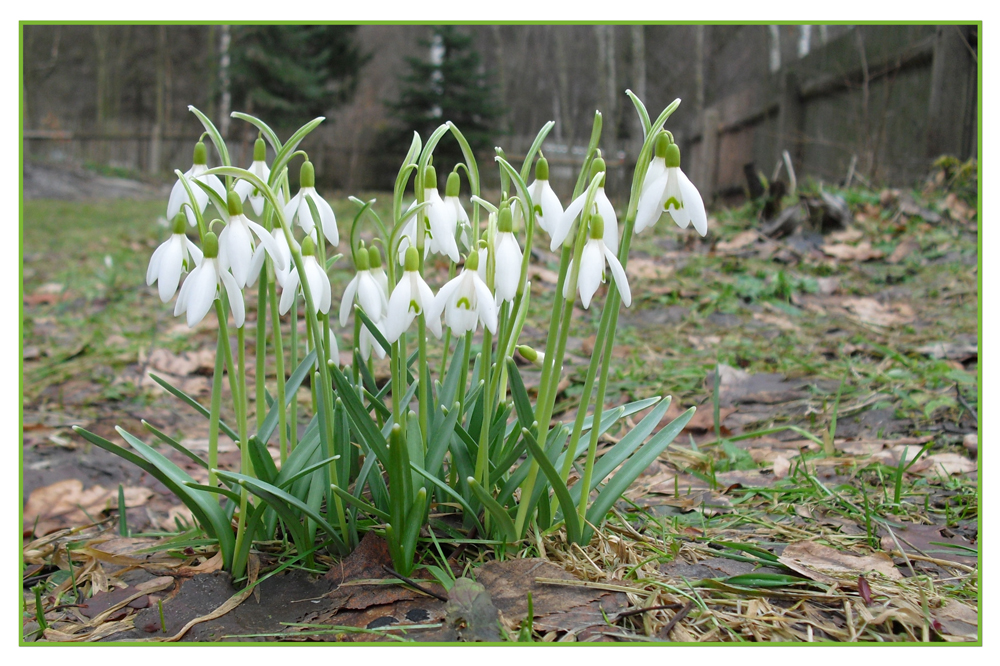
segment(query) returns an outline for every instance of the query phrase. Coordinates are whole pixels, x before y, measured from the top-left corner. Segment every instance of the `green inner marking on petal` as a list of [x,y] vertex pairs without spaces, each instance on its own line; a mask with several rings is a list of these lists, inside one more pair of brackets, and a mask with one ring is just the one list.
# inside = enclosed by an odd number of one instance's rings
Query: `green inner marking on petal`
[[683,206],[675,197],[671,197],[664,203],[664,211],[668,211],[671,205],[676,209],[680,210]]
[[409,306],[409,310],[413,311],[417,315],[419,315],[421,311],[419,304],[415,301],[411,299]]
[[456,302],[456,307],[462,307],[468,310],[472,310],[472,305],[470,301],[467,297],[462,297]]
[[536,204],[533,208],[536,216],[541,216],[542,214],[542,210],[541,206]]

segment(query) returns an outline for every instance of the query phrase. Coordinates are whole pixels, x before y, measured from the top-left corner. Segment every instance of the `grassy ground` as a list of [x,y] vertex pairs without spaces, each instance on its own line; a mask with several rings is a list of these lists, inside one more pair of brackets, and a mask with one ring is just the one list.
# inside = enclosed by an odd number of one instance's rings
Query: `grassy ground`
[[[825,189],[846,199],[854,219],[850,229],[822,237],[807,233],[777,242],[758,235],[755,205],[716,211],[705,241],[662,222],[634,242],[628,270],[635,300],[619,326],[609,402],[671,394],[677,406],[699,405],[698,414],[675,444],[639,479],[609,520],[608,527],[587,549],[570,548],[557,536],[503,552],[469,550],[469,564],[515,555],[543,557],[605,592],[623,595],[628,609],[600,632],[536,625],[533,638],[702,641],[868,641],[977,640],[979,496],[977,490],[978,255],[974,181],[953,167],[919,190],[896,192]],[[27,201],[24,208],[24,460],[24,494],[74,474],[39,475],[90,453],[64,427],[86,422],[99,433],[114,424],[143,417],[188,439],[203,436],[198,425],[155,389],[144,375],[186,352],[214,349],[215,333],[209,321],[190,332],[143,282],[148,257],[168,231],[156,222],[164,203],[117,201],[75,202]],[[596,304],[588,311],[578,310],[556,419],[572,417],[601,312]],[[541,250],[534,263],[532,309],[522,342],[542,346],[551,303],[556,258]],[[195,393],[207,388],[205,368],[195,363],[176,374]],[[332,274],[335,297],[350,277],[343,259]],[[335,206],[343,235],[353,211],[344,203]],[[438,266],[431,286],[443,284],[444,268]],[[859,581],[858,572],[883,571]],[[151,509],[146,523],[158,526]]]

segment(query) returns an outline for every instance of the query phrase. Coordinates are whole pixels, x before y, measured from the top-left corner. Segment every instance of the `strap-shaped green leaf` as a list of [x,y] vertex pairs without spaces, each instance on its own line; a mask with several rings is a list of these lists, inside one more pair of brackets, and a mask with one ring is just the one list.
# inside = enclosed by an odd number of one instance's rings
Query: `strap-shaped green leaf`
[[526,182],[530,175],[530,170],[536,154],[539,150],[544,140],[555,125],[555,121],[550,120],[544,124],[537,134],[534,140],[526,154],[521,170],[520,175],[521,179]]
[[[286,408],[296,398],[298,390],[307,374],[315,364],[316,358],[316,353],[313,349],[304,358],[285,382],[285,404]],[[272,404],[256,435],[259,441],[268,442],[279,422],[279,409]]]
[[331,484],[331,490],[349,504],[358,508],[383,521],[389,521],[389,514],[378,509],[373,505],[360,498],[349,493],[335,484]]
[[530,428],[535,421],[534,410],[520,374],[519,369],[513,359],[509,357],[506,360],[508,370],[509,384],[517,415],[517,419],[522,428]]
[[162,441],[181,453],[200,466],[206,469],[209,467],[207,462],[175,440],[164,433],[144,420],[141,420],[142,425]]
[[188,487],[197,490],[222,495],[236,503],[240,503],[240,495],[228,488],[207,485],[190,482],[185,484]]
[[317,117],[304,125],[293,134],[277,153],[274,161],[271,167],[271,175],[269,179],[272,181],[279,176],[282,170],[286,167],[288,162],[302,140],[322,122],[326,118],[322,117]]
[[257,127],[276,153],[283,147],[277,135],[268,125],[256,117],[240,112],[235,111],[231,113],[231,117],[243,120]]
[[638,114],[642,124],[644,137],[648,135],[651,125],[651,121],[647,110],[643,102],[630,90],[626,90],[626,94],[632,102]]
[[[663,400],[617,443],[600,457],[595,464],[588,494],[631,455],[646,439],[654,430],[669,408],[672,399],[669,395]],[[575,502],[579,502],[581,494],[580,482],[578,482],[569,490]]]
[[480,534],[485,534],[485,529],[479,521],[476,512],[466,500],[448,484],[430,474],[427,470],[423,469],[416,465],[411,460],[411,468],[420,474],[439,489],[458,503],[462,508],[466,516],[470,516],[477,528]]
[[386,467],[389,463],[389,454],[385,439],[371,418],[367,410],[362,403],[353,385],[337,366],[330,366],[329,370],[338,394],[344,405],[357,433],[362,437],[368,446]]
[[211,139],[220,157],[222,164],[228,166],[231,164],[230,157],[225,142],[217,129],[210,119],[193,105],[189,105],[188,108],[200,120]]
[[566,525],[568,540],[572,543],[580,543],[581,530],[578,517],[567,487],[560,478],[559,473],[542,450],[534,437],[528,429],[522,429],[522,434],[529,451],[548,480],[554,491],[563,513],[563,518]]
[[445,415],[438,428],[434,430],[429,438],[429,444],[425,460],[427,471],[437,475],[443,463],[444,457],[455,431],[455,427],[461,414],[460,404],[456,401],[452,405],[451,410],[446,410],[442,405],[440,409]]
[[[168,382],[162,378],[152,373],[148,373],[151,378],[167,391],[193,408],[200,414],[206,418],[210,418],[210,412],[197,401],[186,393],[174,387]],[[240,438],[235,430],[224,422],[220,420],[219,425],[220,429],[236,443],[240,442]]]
[[375,340],[388,355],[391,351],[391,346],[377,326],[358,304],[354,306],[356,316],[360,316],[364,324]]
[[258,478],[269,483],[274,483],[278,473],[277,469],[272,458],[265,445],[260,442],[255,436],[251,436],[248,441],[248,451],[254,471]]
[[503,508],[478,482],[474,477],[470,476],[465,479],[475,495],[483,505],[487,512],[492,516],[505,540],[510,543],[517,541],[517,535],[515,526],[509,515]]
[[[601,523],[610,509],[638,476],[652,463],[683,429],[694,415],[696,408],[692,407],[658,432],[640,449],[622,465],[621,469],[615,474],[600,492],[587,512],[587,522],[596,525]],[[592,530],[587,525],[584,537],[588,538]]]

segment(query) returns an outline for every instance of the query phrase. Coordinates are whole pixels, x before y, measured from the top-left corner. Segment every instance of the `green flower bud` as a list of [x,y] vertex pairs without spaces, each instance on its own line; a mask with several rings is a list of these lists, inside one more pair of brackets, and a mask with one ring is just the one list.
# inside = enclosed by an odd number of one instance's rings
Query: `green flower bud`
[[301,252],[302,256],[315,256],[316,252],[316,245],[311,236],[306,236],[301,245]]
[[419,270],[419,256],[415,247],[409,246],[406,250],[405,255],[404,270],[410,272],[415,272]]
[[534,362],[538,357],[539,353],[531,347],[526,345],[517,345],[516,349],[520,355],[530,362]]
[[509,206],[506,205],[501,207],[498,213],[498,227],[497,225],[498,232],[512,232],[513,225],[512,224],[512,214]]
[[209,231],[204,237],[202,243],[202,249],[204,258],[217,258],[219,249],[218,239],[215,233]]
[[184,234],[186,230],[187,224],[186,216],[182,211],[174,217],[172,230],[174,234]]
[[425,171],[424,184],[425,190],[432,189],[436,189],[437,187],[436,171],[433,166],[428,165]]
[[[606,164],[602,157],[598,156],[593,160],[590,175],[591,180],[599,173],[606,173]],[[600,186],[604,188],[606,181],[606,176],[600,181]]]
[[266,144],[262,138],[258,137],[255,142],[253,156],[253,161],[261,162],[265,161],[266,155]]
[[370,270],[369,256],[368,252],[363,249],[355,254],[355,263],[357,271]]
[[369,261],[371,269],[376,269],[382,267],[382,260],[379,248],[373,245],[368,249]]
[[449,174],[446,185],[446,196],[457,197],[460,192],[460,177],[458,173],[453,171]]
[[665,156],[665,163],[667,167],[680,167],[680,152],[677,144],[671,143],[667,148]]
[[198,141],[195,146],[193,156],[193,163],[197,165],[207,165],[207,148],[203,141]]
[[309,187],[315,187],[315,170],[313,164],[307,160],[301,165],[300,172],[300,188]]
[[603,239],[604,235],[604,222],[603,217],[599,214],[594,214],[591,219],[590,228],[590,239]]
[[535,172],[535,179],[545,181],[549,180],[549,168],[547,158],[546,160],[543,155],[536,163]]
[[465,263],[465,269],[472,271],[477,271],[479,266],[479,256],[478,252],[471,252],[467,257]]
[[243,206],[239,195],[234,191],[230,190],[227,194],[227,204],[229,215],[232,216],[243,214]]
[[661,131],[657,136],[655,142],[654,153],[656,157],[663,158],[666,156],[668,148],[672,143],[669,136],[666,131]]

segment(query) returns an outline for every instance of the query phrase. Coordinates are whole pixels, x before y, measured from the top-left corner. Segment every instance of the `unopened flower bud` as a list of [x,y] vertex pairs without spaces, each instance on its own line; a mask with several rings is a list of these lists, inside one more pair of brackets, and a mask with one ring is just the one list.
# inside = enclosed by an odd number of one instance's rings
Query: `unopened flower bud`
[[[594,159],[592,163],[590,176],[591,180],[599,173],[604,172],[606,175],[606,162],[599,156]],[[601,187],[605,187],[606,176],[600,182]]]
[[544,362],[544,353],[538,351],[527,345],[517,345],[516,349],[520,355],[528,361],[539,366]]
[[404,270],[410,272],[415,272],[419,270],[419,256],[415,247],[409,246],[406,250],[405,255]]
[[314,256],[316,253],[316,245],[311,236],[306,236],[301,245],[301,252],[302,256]]
[[666,131],[661,131],[656,138],[654,146],[654,156],[662,158],[666,156],[668,147],[672,143],[669,136]]
[[670,168],[672,167],[680,167],[680,153],[679,148],[676,143],[671,143],[666,150],[664,158],[666,167]]
[[512,232],[513,226],[513,217],[509,205],[503,205],[500,209],[498,215],[497,229],[499,233]]
[[431,189],[436,189],[437,187],[436,171],[433,166],[428,165],[425,170],[424,185],[424,190]]

